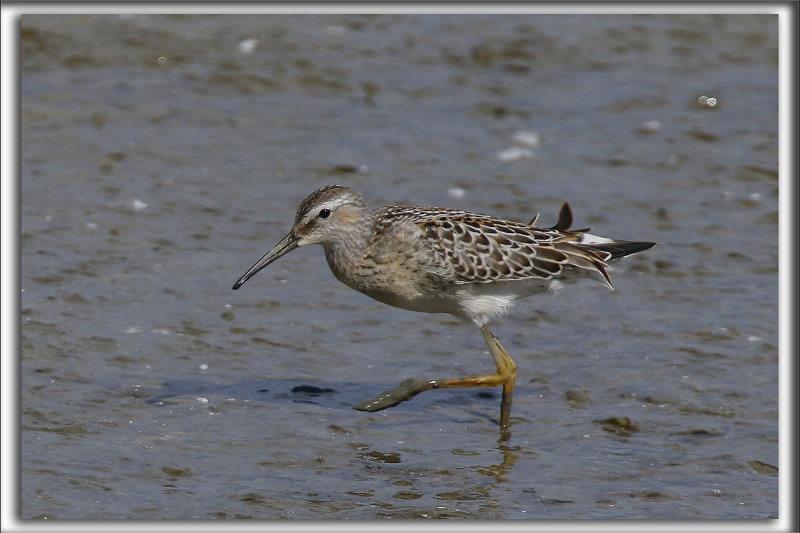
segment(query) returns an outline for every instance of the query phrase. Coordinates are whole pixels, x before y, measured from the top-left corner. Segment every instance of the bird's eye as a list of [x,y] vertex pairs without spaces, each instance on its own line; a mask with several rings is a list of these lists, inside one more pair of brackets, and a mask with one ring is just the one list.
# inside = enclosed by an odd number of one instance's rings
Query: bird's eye
[[319,218],[323,218],[324,219],[329,217],[331,213],[332,212],[328,209],[322,209],[319,213]]

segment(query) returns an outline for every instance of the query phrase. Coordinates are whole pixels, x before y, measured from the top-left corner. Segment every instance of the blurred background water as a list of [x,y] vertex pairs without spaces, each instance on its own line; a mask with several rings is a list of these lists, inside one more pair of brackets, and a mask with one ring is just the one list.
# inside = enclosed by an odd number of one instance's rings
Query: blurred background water
[[[21,21],[21,517],[73,519],[308,518],[525,518],[763,519],[778,516],[778,19],[767,15],[260,15],[256,16],[24,15]],[[330,182],[357,188],[375,208],[388,203],[449,206],[525,221],[540,211],[544,225],[553,223],[562,200],[571,202],[577,226],[622,239],[657,240],[660,246],[625,262],[612,273],[616,291],[591,282],[570,286],[558,296],[526,299],[491,328],[519,365],[510,441],[498,442],[499,389],[429,391],[398,407],[373,414],[350,408],[408,377],[457,377],[491,370],[492,363],[478,330],[449,316],[417,314],[384,306],[336,282],[317,247],[302,248],[269,267],[235,293],[230,285],[289,229],[299,202],[312,190]]]

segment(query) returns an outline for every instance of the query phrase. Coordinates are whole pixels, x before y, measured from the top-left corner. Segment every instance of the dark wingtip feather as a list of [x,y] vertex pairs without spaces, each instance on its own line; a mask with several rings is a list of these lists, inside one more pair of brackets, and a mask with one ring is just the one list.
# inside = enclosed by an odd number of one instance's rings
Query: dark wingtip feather
[[613,289],[614,287],[612,283],[611,279],[606,270],[606,266],[604,264],[600,263],[596,263],[595,265],[596,269],[600,272],[603,277],[609,288]]
[[555,225],[550,227],[549,229],[560,231],[564,231],[568,230],[571,226],[573,222],[573,217],[571,209],[568,203],[564,202],[559,212],[558,219]]
[[[556,224],[545,229],[560,231],[567,231],[573,222],[573,217],[571,209],[568,203],[564,202],[561,206]],[[539,218],[538,212],[535,217],[527,225],[533,227]]]

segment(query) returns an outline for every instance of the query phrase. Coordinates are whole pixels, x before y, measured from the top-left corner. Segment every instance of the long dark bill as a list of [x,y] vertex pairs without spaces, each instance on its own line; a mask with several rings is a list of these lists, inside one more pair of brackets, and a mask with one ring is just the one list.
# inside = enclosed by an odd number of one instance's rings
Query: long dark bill
[[240,287],[251,277],[268,265],[287,253],[295,249],[298,245],[297,240],[293,232],[290,232],[243,275],[239,279],[231,289],[236,290]]

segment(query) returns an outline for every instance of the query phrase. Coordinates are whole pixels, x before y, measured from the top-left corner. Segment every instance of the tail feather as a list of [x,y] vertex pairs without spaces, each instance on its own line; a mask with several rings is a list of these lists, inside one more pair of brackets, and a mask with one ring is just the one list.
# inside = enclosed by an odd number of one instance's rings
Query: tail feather
[[638,241],[628,241],[616,240],[605,243],[589,244],[582,245],[586,248],[600,252],[605,252],[610,254],[609,259],[615,259],[635,254],[646,250],[658,244],[654,242]]
[[[540,230],[551,235],[552,239],[550,246],[564,255],[565,259],[555,262],[559,265],[568,266],[582,270],[594,271],[600,274],[609,287],[614,288],[607,271],[609,261],[621,258],[644,251],[656,245],[656,242],[617,240],[589,234],[590,228],[570,230],[573,222],[573,216],[569,204],[565,202],[560,209],[557,221],[554,225]],[[535,229],[534,225],[539,217],[538,213],[528,225]],[[540,254],[540,259],[545,260],[544,254]]]

